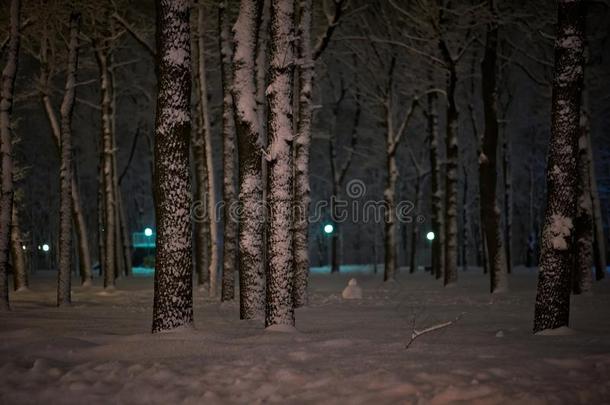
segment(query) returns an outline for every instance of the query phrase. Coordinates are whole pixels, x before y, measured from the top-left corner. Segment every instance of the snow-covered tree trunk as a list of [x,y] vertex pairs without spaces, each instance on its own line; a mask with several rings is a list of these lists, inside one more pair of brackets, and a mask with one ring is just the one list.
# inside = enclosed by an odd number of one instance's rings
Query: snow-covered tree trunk
[[223,251],[223,265],[221,297],[222,301],[234,300],[234,277],[237,266],[237,242],[238,222],[234,215],[234,209],[237,203],[237,191],[235,181],[236,151],[236,141],[233,98],[231,93],[232,79],[232,68],[231,63],[232,55],[230,26],[226,8],[228,3],[224,0],[219,3],[219,43],[221,58],[221,68],[223,99],[223,197],[225,208],[224,214]]
[[585,2],[581,0],[558,0],[558,23],[555,44],[555,58],[551,117],[551,134],[547,164],[547,202],[541,244],[540,265],[535,310],[534,333],[569,325],[571,274],[574,262],[575,245],[573,232],[577,206],[577,182],[578,176],[577,163],[580,112],[584,62],[584,19]]
[[444,236],[443,225],[444,221],[443,212],[443,199],[441,162],[439,148],[438,109],[438,94],[433,91],[429,91],[427,98],[428,103],[427,114],[427,126],[429,145],[431,176],[430,184],[431,190],[431,229],[435,236],[432,242],[432,272],[438,280],[443,277],[444,271]]
[[589,293],[592,287],[592,269],[594,261],[593,255],[594,239],[594,231],[593,210],[591,194],[590,169],[589,155],[588,151],[589,147],[588,143],[589,137],[589,125],[587,115],[583,112],[581,115],[580,134],[578,142],[578,151],[577,168],[578,172],[577,189],[578,194],[576,216],[574,225],[575,251],[575,265],[573,271],[573,281],[572,290],[574,294]]
[[[81,285],[86,286],[90,286],[92,282],[92,267],[91,254],[88,236],[88,232],[82,208],[80,194],[76,178],[73,174],[71,180],[72,214],[72,220],[76,232],[79,261],[79,267],[81,279]],[[49,41],[48,28],[45,24],[43,30],[40,47],[40,60],[41,64],[39,80],[40,96],[47,120],[51,129],[51,134],[58,153],[60,149],[60,125],[51,101],[51,89],[50,82],[51,62],[49,59]]]
[[[482,146],[479,158],[479,170],[480,178],[479,182],[481,218],[487,247],[487,260],[489,264],[490,284],[490,291],[493,293],[506,291],[508,287],[506,259],[500,219],[501,215],[497,200],[497,155],[499,130],[498,119],[497,86],[497,58],[498,28],[496,22],[492,21],[488,25],[484,56],[481,64],[482,80],[482,92],[485,120],[485,127],[481,142]],[[493,1],[489,1],[490,12],[495,15]]]
[[57,306],[71,304],[72,232],[72,195],[71,191],[72,179],[72,117],[75,99],[76,81],[78,62],[78,42],[80,19],[80,14],[74,11],[70,15],[69,27],[68,62],[66,73],[65,90],[60,110],[61,121],[60,126],[60,197],[58,259],[58,268]]
[[[409,272],[414,273],[417,269],[417,248],[419,239],[419,235],[420,231],[418,222],[414,219],[411,224],[411,241],[409,263]],[[418,212],[421,199],[422,195],[422,189],[421,185],[422,181],[422,175],[419,168],[415,162],[416,166],[416,175],[414,195],[414,202],[413,211]]]
[[157,0],[158,26],[157,44],[158,84],[157,109],[155,136],[155,207],[157,231],[153,317],[152,329],[153,333],[193,325],[192,277],[192,241],[190,211],[191,207],[191,193],[189,169],[190,106],[191,92],[191,66],[189,12],[189,0]]
[[0,189],[0,310],[9,310],[9,295],[8,274],[13,196],[13,179],[12,172],[13,168],[11,126],[10,120],[13,106],[14,88],[19,54],[20,40],[20,0],[11,0],[9,12],[10,19],[9,30],[9,37],[5,67],[2,72],[0,86],[0,166],[1,170]]
[[99,236],[103,238],[103,260],[101,263],[104,275],[104,288],[114,288],[117,275],[116,260],[117,249],[116,234],[117,221],[114,183],[113,178],[113,159],[114,149],[112,131],[112,86],[109,72],[107,42],[102,41],[96,45],[95,53],[98,66],[100,83],[101,127],[102,132],[101,151],[101,175],[100,184],[103,188],[102,195],[104,224],[103,225],[103,234]]
[[210,297],[216,297],[218,286],[218,277],[220,253],[219,235],[218,234],[219,224],[217,208],[216,181],[213,160],[212,135],[210,114],[208,102],[208,89],[206,71],[205,40],[205,18],[203,2],[198,5],[197,16],[197,80],[198,100],[200,108],[199,111],[202,115],[201,120],[204,138],[205,147],[207,176],[208,181],[207,188],[207,212],[209,217],[210,245],[209,272],[209,293]]
[[263,260],[263,233],[264,215],[262,181],[261,125],[257,109],[256,62],[257,25],[263,0],[241,0],[238,18],[233,28],[235,47],[233,68],[234,69],[233,91],[236,113],[236,125],[238,141],[239,169],[239,200],[240,208],[239,231],[240,315],[240,319],[255,319],[263,316],[265,304],[265,280]]
[[309,207],[311,200],[309,178],[309,155],[311,140],[312,116],[312,95],[315,67],[312,53],[311,38],[313,0],[301,0],[299,4],[298,45],[299,73],[298,77],[299,81],[298,85],[299,91],[298,98],[299,106],[295,145],[295,211],[293,241],[294,259],[294,282],[293,288],[294,304],[296,308],[301,307],[307,304],[307,291],[309,267],[309,224],[308,220],[309,212]]
[[456,284],[458,277],[458,227],[457,214],[459,149],[458,148],[458,112],[456,99],[457,75],[456,64],[445,42],[441,40],[441,52],[448,69],[446,96],[447,100],[446,117],[446,133],[445,137],[446,149],[445,197],[443,230],[444,234],[444,285]]
[[294,5],[293,1],[271,0],[270,39],[270,58],[269,85],[267,89],[267,96],[269,108],[268,137],[268,203],[269,209],[268,226],[266,295],[265,327],[284,325],[295,326],[292,290],[294,274],[292,248],[292,211],[293,203],[292,188],[293,184],[292,145],[294,138],[292,118],[292,99],[294,58],[293,44],[295,32],[294,21]]
[[24,245],[21,231],[17,204],[13,204],[12,220],[11,227],[11,256],[13,275],[13,286],[15,291],[24,291],[29,289],[29,279],[26,265],[26,261],[23,247]]
[[463,271],[468,271],[468,260],[469,234],[470,222],[468,204],[469,185],[468,178],[468,174],[465,166],[462,164],[462,168],[464,176],[463,184],[462,201],[462,223],[461,246],[461,264]]

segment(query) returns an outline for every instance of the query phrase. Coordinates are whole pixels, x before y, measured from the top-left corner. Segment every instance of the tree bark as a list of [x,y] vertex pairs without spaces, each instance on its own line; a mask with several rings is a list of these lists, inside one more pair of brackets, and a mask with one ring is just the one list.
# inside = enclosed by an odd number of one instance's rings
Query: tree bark
[[295,149],[295,214],[293,238],[294,268],[295,273],[293,286],[294,304],[296,308],[306,305],[308,301],[307,291],[309,268],[309,224],[308,220],[310,201],[311,203],[309,176],[309,156],[311,140],[312,118],[312,94],[315,71],[315,63],[313,59],[311,40],[313,0],[301,0],[299,4],[298,47],[299,70],[298,97],[299,108],[296,132]]
[[[482,140],[482,146],[479,158],[479,167],[480,179],[479,183],[481,216],[487,249],[487,263],[489,263],[490,285],[490,293],[505,292],[508,287],[506,259],[500,221],[501,215],[497,200],[497,155],[499,128],[498,124],[497,83],[497,57],[498,29],[496,21],[491,21],[488,27],[483,60],[481,64],[482,80],[482,92],[485,120],[485,128]],[[491,13],[495,16],[494,3],[490,0],[489,5]]]
[[21,229],[19,223],[19,215],[17,205],[13,204],[11,231],[11,255],[13,274],[13,287],[15,291],[27,291],[29,288],[29,281],[28,272],[26,266],[26,261],[23,246],[25,246],[22,237]]
[[577,191],[578,195],[577,206],[577,211],[574,228],[575,230],[575,265],[573,271],[573,278],[572,293],[577,294],[590,293],[592,288],[592,269],[594,261],[593,255],[594,241],[594,231],[593,208],[591,194],[590,170],[589,153],[588,154],[589,127],[588,118],[584,112],[581,114],[580,135],[578,142],[578,153],[577,168],[578,172]]
[[268,129],[269,140],[268,153],[268,197],[269,215],[267,253],[268,264],[266,282],[267,295],[266,300],[265,327],[281,325],[295,326],[292,289],[294,276],[292,247],[292,188],[293,184],[292,147],[294,136],[292,118],[292,100],[294,56],[292,37],[295,33],[294,20],[294,5],[292,1],[271,0],[271,25],[269,85],[267,95],[269,108]]
[[203,2],[198,5],[197,22],[197,36],[196,40],[197,46],[198,67],[197,72],[198,95],[203,127],[208,185],[207,186],[207,207],[210,225],[209,224],[210,236],[209,282],[209,297],[216,297],[218,286],[218,279],[220,248],[218,232],[219,224],[217,209],[216,179],[213,162],[212,134],[210,116],[208,101],[208,89],[206,73],[206,62],[204,42],[205,36],[205,24],[203,8]]
[[234,277],[237,266],[237,242],[238,222],[233,210],[237,207],[237,192],[235,182],[236,142],[233,98],[230,91],[232,84],[232,52],[229,21],[226,8],[228,2],[224,1],[219,2],[219,43],[221,58],[221,70],[223,95],[223,200],[225,205],[224,220],[223,266],[221,300],[225,301],[234,300]]
[[158,85],[157,110],[155,136],[155,209],[157,229],[153,316],[152,333],[183,327],[190,327],[193,322],[192,277],[192,241],[190,212],[191,200],[189,157],[191,78],[190,33],[189,26],[189,0],[157,0],[157,29]]
[[441,177],[442,177],[441,163],[439,153],[438,109],[438,96],[436,92],[430,91],[427,97],[428,101],[427,124],[430,156],[431,178],[431,229],[435,236],[432,242],[432,272],[438,280],[443,277],[444,271],[444,234],[443,225],[444,221],[443,214],[443,194]]
[[239,198],[240,214],[239,241],[240,303],[240,319],[255,319],[263,316],[265,303],[265,280],[263,256],[263,226],[264,216],[262,180],[261,126],[257,109],[256,60],[257,27],[263,0],[242,0],[237,21],[233,28],[235,48],[233,60],[234,72],[233,90],[236,112],[236,125],[238,141],[239,169]]
[[571,274],[573,263],[575,246],[573,232],[577,206],[577,194],[576,185],[578,176],[577,165],[579,126],[584,64],[584,15],[585,5],[583,0],[558,0],[558,24],[555,42],[555,59],[552,104],[551,135],[547,168],[547,204],[541,243],[540,265],[535,310],[534,333],[569,325]]
[[71,303],[72,231],[72,187],[72,117],[74,105],[76,85],[76,79],[78,64],[78,40],[80,20],[80,14],[74,11],[70,15],[69,29],[68,58],[64,97],[60,109],[61,124],[60,129],[60,195],[58,263],[58,273],[57,306],[67,305]]
[[113,160],[114,150],[112,130],[112,86],[109,72],[107,40],[97,44],[95,51],[99,71],[100,85],[100,95],[102,140],[101,144],[102,164],[101,173],[104,179],[100,182],[103,188],[102,194],[103,200],[104,222],[103,226],[104,252],[102,267],[104,275],[104,288],[114,288],[117,275],[116,257],[117,251],[116,232],[117,222],[115,194],[113,175]]
[[9,37],[6,60],[6,64],[2,72],[0,86],[0,166],[1,170],[0,189],[0,310],[9,310],[9,291],[8,274],[10,238],[13,198],[13,173],[12,142],[10,130],[10,123],[13,106],[14,87],[17,69],[20,43],[20,0],[11,0],[9,14],[10,18]]
[[447,66],[448,71],[447,84],[446,133],[445,137],[446,151],[445,196],[443,229],[444,233],[444,286],[456,283],[458,278],[458,248],[457,237],[458,229],[457,225],[458,169],[459,158],[458,139],[458,112],[456,100],[457,75],[456,64],[444,40],[440,40],[441,53]]
[[504,240],[506,252],[506,257],[507,273],[511,274],[513,265],[512,246],[512,241],[513,203],[511,153],[511,148],[510,143],[506,129],[504,125],[503,136],[502,150],[504,194],[504,223],[505,227],[504,232]]

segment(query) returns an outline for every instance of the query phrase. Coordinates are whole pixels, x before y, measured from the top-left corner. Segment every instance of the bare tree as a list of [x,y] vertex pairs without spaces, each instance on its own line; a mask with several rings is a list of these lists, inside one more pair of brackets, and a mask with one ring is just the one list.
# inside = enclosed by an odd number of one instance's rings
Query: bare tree
[[269,141],[268,150],[268,196],[269,216],[267,249],[266,300],[265,327],[281,325],[295,326],[292,290],[293,277],[292,234],[292,207],[293,203],[292,188],[293,184],[292,143],[294,136],[292,118],[292,95],[293,76],[292,71],[295,61],[293,38],[295,33],[294,20],[294,3],[281,0],[271,0],[270,39],[270,59],[269,84],[267,95],[269,107],[268,130]]
[[584,15],[585,5],[583,0],[558,0],[558,22],[555,43],[555,62],[553,88],[551,134],[547,167],[547,204],[542,235],[539,273],[534,322],[534,332],[568,326],[569,320],[571,276],[575,248],[573,240],[574,220],[576,216],[577,200],[576,183],[578,178],[577,163],[579,128],[584,62]]
[[237,192],[235,183],[236,149],[236,141],[233,97],[231,93],[232,79],[232,53],[229,21],[226,8],[227,2],[222,0],[219,4],[219,44],[221,56],[221,71],[223,91],[223,199],[225,206],[223,241],[223,266],[221,299],[225,301],[234,299],[234,275],[237,268],[237,237],[238,225],[237,218],[232,217],[237,201]]
[[206,73],[205,38],[205,18],[203,2],[200,2],[197,9],[197,34],[196,38],[197,50],[197,62],[196,83],[199,107],[199,112],[201,115],[200,135],[204,139],[199,138],[198,142],[204,141],[205,147],[205,160],[207,172],[207,193],[205,201],[207,204],[207,214],[209,217],[210,245],[209,276],[209,293],[210,297],[216,297],[218,286],[218,277],[220,250],[218,231],[219,224],[217,208],[216,179],[213,162],[212,139],[212,134],[210,112],[208,102],[208,87]]
[[482,225],[486,241],[490,278],[490,291],[493,293],[506,291],[508,287],[506,257],[500,220],[501,213],[497,201],[497,156],[499,129],[498,119],[497,78],[498,29],[494,1],[490,0],[488,4],[492,18],[488,24],[487,35],[481,67],[482,77],[482,91],[485,119],[485,128],[481,142],[482,146],[479,158],[479,168],[480,178],[479,185],[481,198],[480,203]]
[[17,197],[18,193],[16,193],[13,208],[11,230],[11,255],[13,275],[13,287],[16,292],[29,290],[29,279],[26,264],[25,253],[23,247],[25,246],[23,240],[20,226],[19,215],[17,204],[19,198]]
[[233,62],[234,69],[233,92],[235,103],[239,161],[239,194],[240,214],[239,241],[240,301],[240,319],[252,319],[262,317],[264,312],[265,283],[263,261],[263,226],[264,214],[263,210],[261,134],[260,118],[257,108],[256,58],[257,44],[257,26],[263,0],[241,0],[238,18],[233,28],[235,47]]
[[75,99],[76,79],[78,64],[78,41],[80,18],[80,13],[72,11],[69,24],[68,61],[64,95],[60,109],[61,122],[60,127],[60,209],[59,254],[59,263],[57,297],[57,306],[67,305],[71,303],[72,228],[72,176],[72,117]]
[[10,236],[13,199],[13,178],[12,173],[13,167],[11,129],[11,115],[13,107],[14,87],[18,62],[20,42],[20,9],[21,5],[19,0],[10,0],[10,19],[9,38],[7,51],[6,64],[2,72],[0,87],[0,164],[1,169],[0,190],[0,310],[9,310],[9,298],[8,271],[10,248]]
[[157,243],[155,271],[155,284],[152,329],[153,333],[193,325],[192,286],[192,243],[190,214],[191,198],[189,167],[189,158],[191,70],[189,17],[189,2],[185,0],[157,0],[158,24],[157,48],[158,64],[158,83],[157,112],[155,138],[155,208],[157,228]]

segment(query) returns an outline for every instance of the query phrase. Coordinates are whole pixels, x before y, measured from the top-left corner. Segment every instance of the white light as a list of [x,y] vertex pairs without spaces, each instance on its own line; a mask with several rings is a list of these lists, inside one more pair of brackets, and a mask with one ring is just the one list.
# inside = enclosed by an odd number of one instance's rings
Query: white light
[[42,249],[41,245],[38,245],[37,249],[38,247],[38,250],[41,250]]
[[323,229],[326,234],[331,234],[334,230],[334,228],[332,224],[326,224]]
[[22,250],[26,251],[25,250],[27,249],[26,246],[27,245],[22,245]]
[[50,250],[50,246],[47,244],[43,244],[42,247],[42,249],[44,252],[48,252]]
[[427,233],[426,238],[431,241],[435,239],[435,235],[434,232],[431,231]]
[[151,228],[145,228],[144,232],[145,236],[149,237],[152,236],[153,232]]

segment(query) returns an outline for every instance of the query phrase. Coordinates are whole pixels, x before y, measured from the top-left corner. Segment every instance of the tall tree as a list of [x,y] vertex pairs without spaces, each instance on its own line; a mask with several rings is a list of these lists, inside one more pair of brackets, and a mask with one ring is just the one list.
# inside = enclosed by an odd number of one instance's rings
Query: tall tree
[[263,0],[241,0],[238,17],[233,29],[235,46],[235,52],[233,58],[234,73],[233,90],[236,113],[236,126],[238,141],[239,169],[239,188],[240,222],[238,243],[239,247],[240,319],[252,319],[262,317],[264,312],[265,283],[263,261],[263,229],[264,213],[262,201],[263,194],[262,185],[261,123],[257,108],[256,58],[257,44],[257,28]]
[[9,310],[9,302],[8,269],[9,264],[10,238],[13,198],[13,178],[12,174],[13,168],[11,126],[11,115],[13,107],[14,87],[17,70],[20,44],[20,11],[21,5],[19,0],[11,0],[9,13],[10,17],[9,37],[7,51],[6,64],[2,72],[0,86],[0,167],[1,171],[0,188],[0,310]]
[[18,208],[19,200],[17,191],[13,208],[11,230],[11,256],[14,284],[13,286],[15,291],[27,291],[29,287],[29,280],[24,249],[24,242],[22,236],[20,225]]
[[573,231],[577,205],[577,163],[580,113],[584,63],[584,50],[585,2],[581,0],[558,0],[558,20],[555,44],[555,54],[551,120],[551,134],[547,167],[547,200],[541,244],[540,265],[534,319],[534,333],[569,325],[571,278],[575,247]]
[[76,79],[78,64],[78,41],[80,18],[80,13],[72,11],[69,24],[68,62],[65,85],[65,91],[60,110],[61,123],[60,128],[60,209],[59,252],[57,302],[58,306],[70,304],[71,300],[72,230],[72,175],[72,118],[75,99]]
[[[53,74],[56,70],[55,59],[49,48],[53,46],[50,41],[49,25],[47,21],[43,21],[42,26],[42,31],[40,37],[40,52],[38,57],[40,61],[39,88],[41,100],[51,131],[52,138],[59,154],[60,151],[60,141],[61,133],[60,124],[52,102],[52,92],[51,83]],[[73,223],[76,233],[78,248],[78,257],[81,280],[81,285],[86,286],[90,286],[92,282],[92,273],[91,250],[90,251],[88,228],[85,219],[81,200],[81,196],[76,179],[76,176],[72,175],[71,180],[72,216]],[[47,9],[43,12],[52,12],[52,9]]]
[[101,117],[101,137],[100,148],[101,161],[99,186],[103,189],[100,193],[102,198],[101,204],[103,223],[99,237],[103,239],[103,254],[100,262],[104,273],[104,288],[114,288],[116,277],[120,275],[117,271],[117,226],[116,203],[114,181],[114,159],[112,86],[110,68],[110,33],[101,33],[99,38],[94,42],[94,50],[99,72]]
[[[196,81],[201,125],[200,129],[205,147],[205,158],[207,177],[208,182],[207,187],[207,195],[205,201],[210,224],[209,229],[210,256],[209,263],[209,293],[210,297],[216,297],[218,286],[218,276],[220,252],[220,247],[218,231],[219,223],[217,209],[216,180],[213,161],[212,133],[212,129],[208,99],[208,87],[206,73],[205,36],[205,15],[203,2],[200,2],[197,9],[197,35],[196,39],[197,49],[197,79]],[[203,140],[198,139],[199,143]]]
[[234,276],[237,266],[237,238],[238,224],[237,219],[233,216],[235,206],[237,202],[237,193],[235,181],[236,143],[233,97],[231,93],[232,79],[232,52],[229,19],[227,13],[227,2],[224,0],[219,3],[219,43],[221,58],[221,68],[223,100],[223,199],[225,206],[223,241],[223,265],[221,299],[225,301],[234,300]]
[[155,139],[155,209],[157,229],[153,316],[152,333],[193,325],[192,278],[192,242],[190,212],[191,198],[189,164],[191,69],[189,15],[189,0],[157,0],[157,26],[158,88]]
[[438,280],[443,277],[444,271],[444,231],[443,226],[444,222],[443,209],[442,175],[439,143],[440,141],[438,119],[438,93],[430,89],[427,96],[427,127],[430,157],[431,177],[431,228],[434,235],[432,242],[432,272]]
[[269,109],[268,134],[269,138],[268,153],[268,199],[269,213],[267,253],[266,298],[265,327],[284,325],[293,326],[295,322],[292,289],[293,278],[292,233],[292,186],[293,178],[292,155],[293,128],[292,117],[292,96],[294,57],[293,43],[294,29],[294,5],[293,1],[271,0],[271,21],[269,86],[267,90]]
[[479,179],[481,217],[483,230],[486,241],[490,280],[490,289],[492,293],[504,291],[508,288],[506,254],[504,247],[500,218],[501,214],[497,199],[497,156],[499,131],[498,116],[497,83],[498,26],[494,0],[489,0],[488,5],[491,17],[488,24],[487,35],[481,67],[482,77],[482,91],[485,119],[485,128],[481,142],[482,146],[479,158]]
[[305,305],[307,301],[307,288],[309,268],[309,229],[308,218],[310,201],[309,159],[311,144],[311,136],[313,112],[312,97],[315,79],[315,63],[327,48],[334,33],[340,22],[347,0],[333,0],[331,11],[324,10],[327,20],[326,27],[317,41],[316,45],[312,48],[313,0],[300,0],[299,4],[297,33],[299,38],[297,52],[299,62],[298,67],[298,94],[293,95],[298,101],[298,117],[295,129],[294,160],[294,186],[295,215],[293,238],[294,270],[295,272],[293,290],[295,308]]

